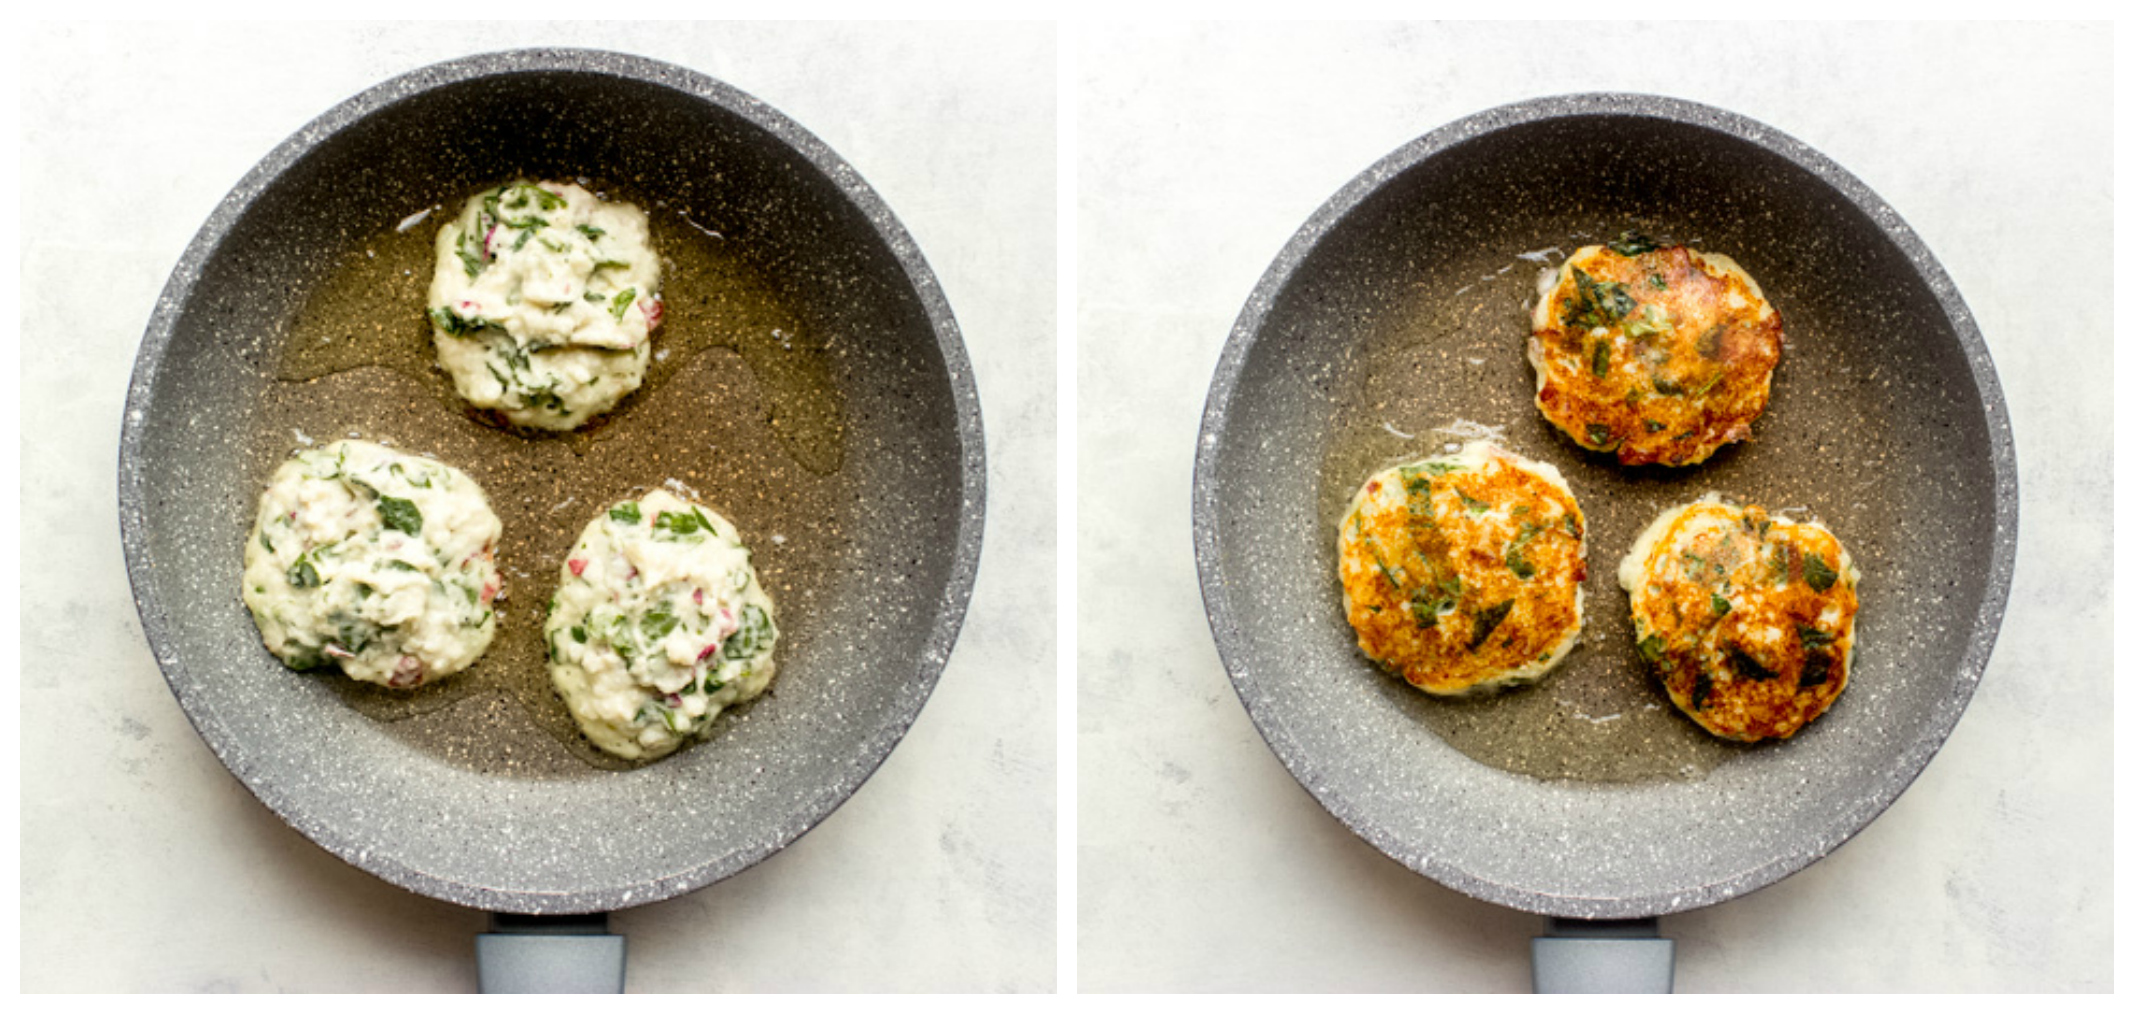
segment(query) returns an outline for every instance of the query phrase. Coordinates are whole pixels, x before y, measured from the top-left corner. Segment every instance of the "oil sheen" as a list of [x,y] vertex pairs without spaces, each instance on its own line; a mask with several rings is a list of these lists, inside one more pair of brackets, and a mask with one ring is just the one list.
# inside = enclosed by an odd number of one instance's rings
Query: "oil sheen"
[[[470,195],[438,194],[426,219],[403,230],[397,216],[342,252],[287,324],[276,380],[265,387],[247,435],[249,467],[258,484],[295,449],[353,435],[437,458],[475,477],[505,526],[497,557],[505,588],[497,635],[481,661],[462,673],[409,694],[363,685],[326,671],[292,677],[326,680],[348,704],[425,751],[480,770],[532,777],[570,777],[634,766],[597,750],[581,735],[549,683],[542,623],[564,557],[590,516],[615,502],[663,487],[720,511],[739,527],[786,630],[804,631],[815,607],[810,559],[835,557],[854,498],[841,485],[846,409],[836,380],[838,335],[811,333],[775,279],[755,267],[751,251],[691,221],[688,211],[595,186],[647,210],[662,263],[666,318],[653,336],[653,356],[643,385],[603,419],[581,430],[555,434],[504,430],[473,417],[437,364],[425,304],[434,255],[435,231]],[[720,720],[747,721],[746,706]]]

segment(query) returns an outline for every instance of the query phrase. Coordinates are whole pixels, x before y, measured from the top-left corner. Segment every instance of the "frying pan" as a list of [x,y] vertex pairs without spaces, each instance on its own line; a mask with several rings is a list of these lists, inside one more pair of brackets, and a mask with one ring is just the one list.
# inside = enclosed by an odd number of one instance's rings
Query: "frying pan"
[[[1203,598],[1216,643],[1249,716],[1292,775],[1337,819],[1395,861],[1477,899],[1566,920],[1642,920],[1717,903],[1780,880],[1836,848],[1886,808],[1920,772],[1958,720],[1986,665],[2008,595],[2016,541],[2016,471],[2008,418],[1985,344],[1954,286],[1917,236],[1864,184],[1796,139],[1727,111],[1658,96],[1583,93],[1492,108],[1422,136],[1361,173],[1312,215],[1264,274],[1233,328],[1210,387],[1195,464],[1194,533]],[[1539,686],[1470,702],[1432,700],[1371,665],[1344,621],[1335,574],[1334,525],[1357,485],[1381,466],[1434,453],[1488,427],[1509,447],[1560,467],[1588,515],[1586,635],[1567,662]],[[1539,418],[1523,350],[1539,272],[1577,248],[1630,230],[1732,256],[1756,278],[1783,318],[1787,345],[1755,436],[1693,469],[1632,468],[1582,450]],[[1639,663],[1615,566],[1653,516],[1710,491],[1825,521],[1864,569],[1854,676],[1834,708],[1790,740],[1742,747],[1707,738],[1669,705]]]
[[[947,660],[972,590],[983,521],[983,433],[970,367],[948,304],[911,238],[854,169],[803,128],[752,97],[694,71],[624,54],[530,49],[454,60],[392,79],[337,106],[270,152],[212,213],[174,270],[142,341],[125,410],[119,465],[121,535],[142,625],[173,693],[215,755],[269,808],[329,852],[399,887],[457,904],[530,917],[599,913],[674,897],[734,874],[789,844],[857,791],[913,722]],[[495,645],[476,667],[408,697],[376,693],[340,678],[294,674],[265,652],[236,591],[242,549],[267,471],[292,449],[346,435],[388,442],[462,467],[484,486],[507,528],[499,553],[508,595]],[[562,437],[509,434],[468,416],[430,360],[422,314],[430,236],[472,193],[515,177],[583,179],[647,208],[666,266],[667,316],[646,383],[598,427]],[[711,739],[653,764],[625,765],[588,748],[545,683],[539,622],[562,557],[592,513],[612,500],[671,483],[697,494],[739,525],[780,612],[779,674],[769,695],[723,718]]]

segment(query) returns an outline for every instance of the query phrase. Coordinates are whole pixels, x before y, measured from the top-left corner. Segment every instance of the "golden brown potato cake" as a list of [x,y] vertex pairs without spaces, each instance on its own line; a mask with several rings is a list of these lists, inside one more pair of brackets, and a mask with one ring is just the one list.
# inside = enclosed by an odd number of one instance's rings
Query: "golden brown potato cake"
[[1721,738],[1746,742],[1789,737],[1829,708],[1848,682],[1860,572],[1836,537],[1821,524],[1772,517],[1756,506],[1736,507],[1713,495],[1663,513],[1644,532],[1618,568],[1619,583],[1629,594],[1639,654],[1651,663],[1674,704],[1701,726]]
[[1364,653],[1413,685],[1433,694],[1450,695],[1535,681],[1560,663],[1576,642],[1582,625],[1585,518],[1557,469],[1478,441],[1452,455],[1395,466],[1373,475],[1358,492],[1340,526],[1337,548],[1345,611]]
[[1613,244],[1580,248],[1548,279],[1535,308],[1527,354],[1537,373],[1536,405],[1545,417],[1584,448],[1615,454],[1621,463],[1684,466],[1701,463],[1726,444],[1749,438],[1751,425],[1764,411],[1783,342],[1779,317],[1753,279],[1729,258],[1676,246],[1660,247],[1628,233]]

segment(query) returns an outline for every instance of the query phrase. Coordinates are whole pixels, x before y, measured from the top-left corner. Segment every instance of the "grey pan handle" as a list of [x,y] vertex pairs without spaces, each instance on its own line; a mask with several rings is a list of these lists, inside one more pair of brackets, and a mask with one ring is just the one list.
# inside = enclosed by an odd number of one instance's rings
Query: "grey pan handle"
[[1532,940],[1533,981],[1535,993],[1672,993],[1675,942],[1659,936],[1657,918],[1622,920],[1585,920],[1549,918],[1545,935]]
[[609,933],[606,913],[572,916],[529,916],[491,913],[490,932],[477,936],[478,991],[484,993],[623,993],[626,937]]

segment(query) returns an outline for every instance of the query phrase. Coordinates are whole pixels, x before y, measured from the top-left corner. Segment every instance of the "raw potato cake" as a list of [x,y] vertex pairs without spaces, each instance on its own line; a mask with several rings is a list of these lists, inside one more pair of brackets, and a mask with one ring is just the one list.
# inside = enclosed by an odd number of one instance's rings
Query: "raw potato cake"
[[584,734],[601,749],[625,759],[655,759],[708,732],[722,710],[763,694],[776,672],[772,654],[778,635],[771,601],[759,581],[735,527],[717,514],[662,490],[636,500],[616,503],[589,524],[566,559],[545,628],[553,683]]
[[1337,550],[1345,611],[1363,653],[1413,685],[1432,694],[1454,695],[1533,682],[1561,664],[1580,634],[1585,570],[1584,517],[1557,469],[1476,440],[1455,454],[1391,467],[1372,476],[1357,493],[1339,528]]
[[1639,654],[1652,664],[1670,697],[1683,712],[1715,736],[1745,742],[1789,737],[1829,708],[1847,684],[1860,573],[1839,540],[1821,524],[1770,516],[1758,506],[1735,507],[1713,495],[1663,513],[1646,529],[1619,567],[1618,581],[1629,594]]
[[1537,373],[1536,406],[1549,421],[1582,447],[1615,455],[1622,464],[1686,466],[1703,462],[1724,445],[1749,438],[1751,424],[1763,413],[1783,344],[1779,317],[1753,279],[1729,258],[1628,235],[1609,245],[1583,247],[1542,278],[1527,354]]
[[346,440],[298,452],[275,472],[261,498],[256,525],[246,545],[242,595],[269,650],[295,669],[333,664],[354,679],[406,690],[467,668],[488,648],[497,627],[493,604],[502,590],[493,555],[503,527],[477,484],[461,471],[428,458],[404,454],[370,442]]
[[652,247],[647,216],[632,204],[607,202],[573,184],[516,182],[472,197],[459,217],[439,228],[428,307],[439,359],[467,403],[523,428],[570,431],[605,413],[641,384],[649,356],[650,333],[662,319],[659,260]]

